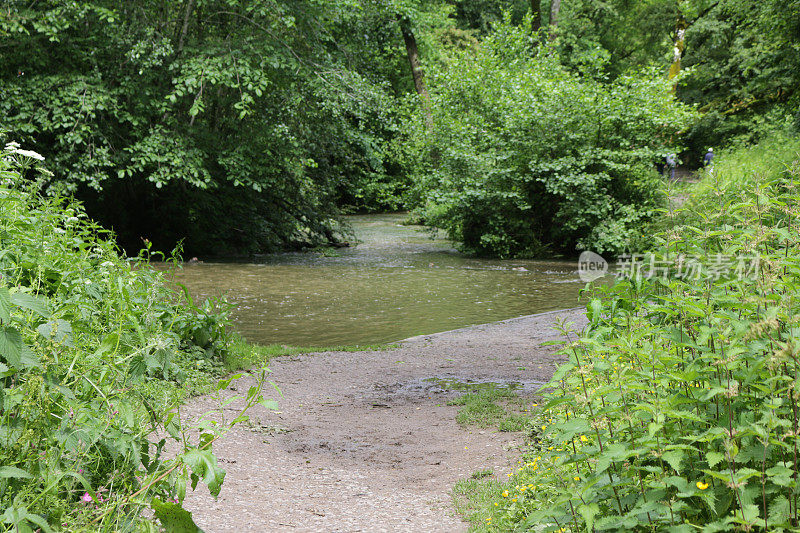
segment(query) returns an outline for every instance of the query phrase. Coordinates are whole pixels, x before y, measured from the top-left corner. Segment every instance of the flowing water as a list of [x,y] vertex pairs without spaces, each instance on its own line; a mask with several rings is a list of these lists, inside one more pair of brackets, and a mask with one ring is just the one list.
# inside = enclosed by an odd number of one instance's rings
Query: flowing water
[[289,253],[259,256],[256,263],[188,263],[175,276],[197,298],[224,295],[237,306],[234,315],[235,326],[248,340],[265,344],[279,343],[300,346],[329,346],[383,343],[419,335],[579,305],[578,292],[584,285],[577,277],[577,261],[492,260],[469,258],[460,254],[441,236],[433,240],[418,227],[399,225],[405,215],[369,215],[349,217],[360,244],[325,255],[318,253]]

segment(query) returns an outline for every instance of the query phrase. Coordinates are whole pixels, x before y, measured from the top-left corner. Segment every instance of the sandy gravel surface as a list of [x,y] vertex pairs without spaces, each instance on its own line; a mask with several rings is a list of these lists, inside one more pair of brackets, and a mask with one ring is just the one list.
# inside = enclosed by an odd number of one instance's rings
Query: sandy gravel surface
[[[442,391],[431,378],[524,383],[527,391],[548,380],[559,359],[543,342],[559,337],[551,325],[561,317],[580,327],[585,323],[581,311],[573,310],[537,315],[408,339],[396,349],[376,352],[331,352],[274,359],[270,365],[273,379],[282,390],[281,411],[275,414],[259,408],[252,412],[252,424],[237,427],[213,448],[228,476],[216,502],[203,486],[187,497],[186,506],[207,533],[252,531],[333,532],[464,532],[468,526],[453,513],[450,492],[455,482],[480,469],[491,469],[501,479],[516,465],[521,435],[458,427],[454,419],[458,408],[445,405],[453,393]],[[199,398],[186,407],[187,416],[195,416],[214,407],[209,398]]]

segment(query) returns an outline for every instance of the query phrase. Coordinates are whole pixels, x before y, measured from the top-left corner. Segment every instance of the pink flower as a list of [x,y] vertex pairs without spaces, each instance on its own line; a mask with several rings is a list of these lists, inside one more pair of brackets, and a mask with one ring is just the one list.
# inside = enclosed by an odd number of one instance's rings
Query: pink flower
[[93,499],[89,494],[87,491],[82,497],[82,501],[88,503],[93,501]]

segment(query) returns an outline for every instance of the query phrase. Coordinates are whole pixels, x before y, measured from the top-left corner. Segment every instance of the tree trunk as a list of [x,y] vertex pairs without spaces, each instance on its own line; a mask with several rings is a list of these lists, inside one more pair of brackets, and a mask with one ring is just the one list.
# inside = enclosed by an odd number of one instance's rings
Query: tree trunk
[[530,0],[531,6],[531,18],[532,32],[535,33],[541,28],[541,0]]
[[[675,39],[673,45],[673,58],[667,78],[672,79],[679,75],[682,67],[681,64],[682,58],[685,54],[685,34],[688,28],[699,20],[703,18],[720,3],[717,1],[710,4],[703,10],[692,20],[687,20],[684,13],[681,10],[679,1],[677,7],[678,15],[675,30]],[[673,92],[677,92],[677,82],[673,87]]]
[[422,101],[423,110],[426,118],[426,124],[428,128],[432,128],[433,124],[430,101],[430,97],[424,81],[424,73],[420,64],[417,43],[408,19],[402,16],[398,15],[397,19],[402,33],[413,78],[415,88]]
[[184,16],[177,47],[176,51],[176,55],[180,55],[183,51],[185,40],[187,34],[190,16],[194,8],[195,0],[187,0],[185,7]]
[[550,38],[551,40],[555,38],[557,25],[558,25],[558,18],[561,4],[561,0],[552,0],[550,10],[550,18],[549,22],[550,30]]
[[[673,60],[669,70],[668,78],[673,79],[680,74],[681,68],[681,62],[685,49],[685,33],[688,25],[686,19],[680,11],[679,13],[676,25],[676,34],[673,49]],[[673,87],[673,91],[677,91],[677,82]]]

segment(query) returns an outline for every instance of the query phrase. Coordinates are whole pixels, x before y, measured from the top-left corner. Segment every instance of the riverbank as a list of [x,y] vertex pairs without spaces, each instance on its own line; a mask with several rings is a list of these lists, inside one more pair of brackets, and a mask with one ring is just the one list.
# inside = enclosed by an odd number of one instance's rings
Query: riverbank
[[[521,433],[502,433],[490,428],[460,427],[455,419],[458,408],[446,404],[460,393],[444,383],[518,383],[521,395],[529,395],[548,379],[561,359],[547,343],[560,337],[552,327],[560,318],[583,326],[583,313],[577,309],[536,315],[407,339],[391,350],[361,352],[330,352],[273,358],[270,362],[271,378],[281,390],[280,411],[253,410],[249,426],[238,426],[213,448],[227,474],[217,501],[203,488],[188,495],[184,506],[193,512],[196,523],[207,531],[462,531],[468,528],[453,512],[450,493],[454,484],[475,472],[490,469],[496,479],[504,479],[514,470],[522,443]],[[189,402],[182,412],[191,419],[212,409],[215,401],[205,396]],[[244,379],[237,389],[245,391],[250,384]],[[236,395],[238,390],[226,390],[224,396]]]

